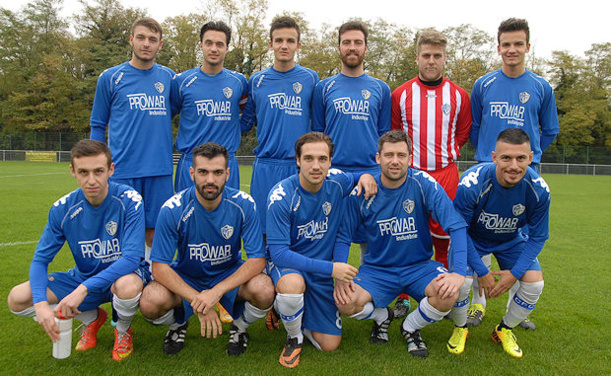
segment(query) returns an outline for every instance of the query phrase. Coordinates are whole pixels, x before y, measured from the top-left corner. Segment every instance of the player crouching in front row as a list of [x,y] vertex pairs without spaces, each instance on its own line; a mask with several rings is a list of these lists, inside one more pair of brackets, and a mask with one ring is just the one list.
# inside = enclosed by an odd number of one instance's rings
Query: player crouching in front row
[[[407,343],[407,350],[411,355],[424,358],[428,356],[427,344],[420,338],[419,329],[440,320],[449,313],[457,299],[460,287],[464,284],[467,267],[467,240],[466,223],[454,209],[451,201],[440,185],[428,173],[410,168],[412,156],[412,143],[406,133],[396,130],[385,133],[379,140],[376,159],[380,165],[382,173],[375,177],[378,187],[378,194],[368,199],[351,195],[347,201],[346,218],[339,233],[338,241],[348,248],[358,228],[364,232],[368,246],[358,273],[352,282],[337,282],[334,293],[335,299],[341,313],[359,320],[372,319],[374,324],[370,339],[372,343],[388,342],[388,328],[393,318],[393,312],[388,306],[400,293],[405,292],[419,301],[419,306],[402,323],[400,330]],[[429,230],[429,219],[431,215],[449,234],[452,240],[450,272],[440,263],[430,259],[433,255],[432,242]]]
[[[97,345],[97,332],[107,319],[107,312],[98,306],[111,300],[118,316],[115,332],[115,340],[112,356],[114,360],[120,361],[133,354],[131,322],[138,309],[138,302],[144,285],[150,278],[147,268],[139,266],[144,258],[144,211],[141,196],[129,186],[108,182],[114,171],[110,149],[103,143],[92,140],[81,140],[72,148],[70,171],[81,187],[59,199],[49,211],[48,221],[37,247],[30,268],[30,280],[13,288],[8,297],[9,309],[18,316],[31,317],[35,315],[38,322],[54,342],[59,340],[59,328],[54,318],[58,316],[76,319],[84,324],[76,350],[85,351]],[[47,274],[48,265],[67,241],[77,266],[68,271]],[[106,252],[99,252],[101,246]]]
[[[206,143],[195,148],[193,152],[193,166],[190,171],[194,186],[177,193],[164,204],[159,215],[151,256],[154,281],[145,288],[140,305],[141,313],[155,324],[170,326],[165,338],[163,349],[166,354],[174,354],[182,350],[189,318],[194,312],[200,320],[202,336],[216,338],[222,331],[221,321],[213,308],[219,301],[235,319],[230,328],[230,338],[227,350],[228,355],[240,355],[246,350],[249,338],[246,328],[258,319],[265,317],[274,300],[274,290],[270,277],[261,273],[265,266],[265,251],[254,200],[244,192],[225,186],[230,172],[228,166],[228,153],[225,147],[215,143]],[[241,255],[242,239],[248,259],[243,261]]]
[[[533,155],[528,134],[519,128],[508,128],[498,135],[495,149],[492,153],[493,163],[478,164],[465,172],[462,177],[454,204],[469,226],[468,233],[477,253],[472,262],[470,249],[469,260],[480,277],[479,281],[486,293],[486,297],[495,298],[504,294],[519,280],[519,287],[510,302],[501,323],[493,330],[492,339],[501,344],[506,352],[515,357],[522,358],[522,351],[518,345],[512,329],[526,319],[535,307],[544,287],[543,275],[537,257],[549,236],[549,218],[550,194],[548,185],[536,171],[528,167],[532,161]],[[465,325],[461,330],[455,329],[447,347],[453,352],[450,345],[464,349],[466,335],[457,334],[467,330]],[[493,253],[499,264],[500,270],[489,272],[480,258]],[[453,317],[461,317],[461,323],[466,324],[466,310],[458,308],[462,313]],[[496,286],[494,276],[501,277]],[[528,235],[524,234],[527,227]]]

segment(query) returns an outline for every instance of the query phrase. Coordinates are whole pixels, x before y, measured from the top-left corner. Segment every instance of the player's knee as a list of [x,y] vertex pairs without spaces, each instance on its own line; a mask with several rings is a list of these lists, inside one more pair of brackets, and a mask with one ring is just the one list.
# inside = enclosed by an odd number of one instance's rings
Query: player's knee
[[520,297],[529,303],[533,304],[537,302],[542,293],[544,286],[544,282],[542,279],[541,281],[531,282],[520,282],[520,286],[516,295]]
[[31,295],[31,291],[29,286],[29,282],[25,282],[12,288],[7,298],[8,307],[11,311],[16,312],[22,311],[33,305],[33,303]]
[[283,294],[303,294],[305,291],[305,283],[302,276],[298,274],[293,273],[282,276],[278,281],[276,287],[276,292]]
[[325,352],[331,352],[336,350],[339,348],[341,341],[341,336],[325,336],[327,337],[323,340],[317,340],[320,346],[320,349]]
[[275,292],[273,284],[271,280],[267,275],[263,274],[259,274],[249,281],[248,286],[248,293],[251,297],[251,303],[256,306],[263,309],[270,307],[274,300],[275,296]]
[[139,303],[141,312],[146,318],[153,319],[158,317],[163,308],[162,307],[165,300],[162,296],[166,294],[161,294],[160,289],[155,287],[160,287],[158,283],[152,281],[143,291]]
[[123,299],[130,299],[135,297],[142,292],[143,288],[143,283],[140,277],[134,273],[132,273],[121,277],[114,282],[112,291],[118,298]]

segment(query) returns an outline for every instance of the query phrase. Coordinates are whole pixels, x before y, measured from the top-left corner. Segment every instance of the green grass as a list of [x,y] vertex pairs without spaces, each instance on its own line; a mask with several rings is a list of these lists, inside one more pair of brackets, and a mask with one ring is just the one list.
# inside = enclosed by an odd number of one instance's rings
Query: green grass
[[[66,360],[55,360],[51,355],[51,342],[35,322],[12,315],[4,303],[0,312],[0,374],[180,374],[273,374],[277,373],[310,374],[467,374],[608,374],[611,349],[606,337],[611,333],[608,270],[611,265],[610,247],[611,177],[545,175],[552,191],[551,236],[540,256],[546,283],[544,292],[532,317],[538,328],[531,333],[518,328],[514,331],[525,354],[521,360],[511,358],[490,340],[490,332],[503,316],[506,296],[489,302],[487,315],[482,325],[471,330],[465,354],[458,356],[450,355],[444,347],[452,329],[452,323],[446,320],[422,329],[422,336],[429,344],[430,356],[426,360],[416,359],[407,354],[399,330],[399,322],[392,323],[389,344],[379,346],[369,345],[368,340],[371,323],[344,318],[344,338],[339,350],[333,353],[321,353],[308,344],[304,347],[300,367],[289,372],[278,365],[277,360],[285,339],[285,331],[268,332],[261,321],[250,327],[251,342],[246,354],[238,358],[228,358],[225,353],[228,324],[222,336],[216,340],[199,337],[198,321],[192,317],[184,351],[175,356],[165,356],[161,348],[166,328],[149,325],[139,314],[134,321],[135,354],[122,365],[110,359],[114,333],[107,324],[100,330],[97,347],[85,353],[74,353]],[[66,164],[0,162],[0,254],[1,258],[0,289],[5,302],[11,287],[28,279],[29,264],[37,241],[45,224],[49,207],[55,200],[76,187]],[[62,250],[49,270],[65,270],[73,265],[69,251]],[[248,190],[251,169],[241,167],[243,190]],[[358,252],[352,252],[350,261],[356,266]]]

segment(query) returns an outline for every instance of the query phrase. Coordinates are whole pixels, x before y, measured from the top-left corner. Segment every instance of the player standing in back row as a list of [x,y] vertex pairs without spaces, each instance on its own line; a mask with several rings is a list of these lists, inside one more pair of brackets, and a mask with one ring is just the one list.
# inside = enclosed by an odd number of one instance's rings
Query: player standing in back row
[[150,18],[143,18],[133,24],[130,39],[133,54],[129,61],[108,69],[101,73],[97,83],[93,106],[90,120],[91,138],[102,142],[106,141],[106,131],[108,127],[108,138],[107,143],[111,150],[116,166],[112,180],[132,187],[140,193],[144,200],[147,254],[147,260],[154,235],[154,229],[159,211],[164,202],[173,194],[172,183],[173,166],[172,157],[172,133],[170,103],[170,92],[171,80],[175,73],[169,68],[156,64],[154,60],[162,45],[162,29],[158,22]]
[[360,21],[349,21],[340,26],[338,50],[342,61],[341,73],[318,82],[314,93],[312,114],[312,127],[314,131],[320,131],[329,135],[335,144],[335,152],[333,160],[333,167],[350,172],[365,172],[374,174],[380,171],[375,159],[378,138],[390,129],[390,89],[386,83],[365,73],[363,60],[367,51],[368,27]]
[[227,186],[240,190],[240,177],[236,153],[241,140],[240,123],[240,109],[246,104],[247,94],[247,82],[245,77],[240,73],[226,69],[223,66],[231,38],[231,29],[223,21],[211,21],[202,26],[200,33],[200,46],[204,60],[200,66],[179,74],[172,81],[172,108],[175,113],[180,112],[180,123],[175,146],[182,155],[177,167],[174,188],[178,192],[193,185],[189,171],[192,159],[192,152],[195,147],[206,142],[215,142],[226,147],[229,153],[229,166],[230,172]]
[[[443,72],[446,61],[446,50],[447,40],[443,34],[433,30],[425,30],[418,36],[416,61],[420,75],[399,86],[392,94],[392,129],[400,129],[405,131],[413,142],[413,152],[412,167],[425,171],[439,183],[452,200],[455,196],[459,178],[458,168],[455,162],[459,157],[461,148],[468,140],[471,127],[471,107],[469,97],[465,90],[443,76]],[[448,251],[450,239],[437,222],[431,219],[430,228],[435,251],[435,260],[448,267]],[[402,293],[395,306],[395,317],[404,317],[409,310],[409,297]]]

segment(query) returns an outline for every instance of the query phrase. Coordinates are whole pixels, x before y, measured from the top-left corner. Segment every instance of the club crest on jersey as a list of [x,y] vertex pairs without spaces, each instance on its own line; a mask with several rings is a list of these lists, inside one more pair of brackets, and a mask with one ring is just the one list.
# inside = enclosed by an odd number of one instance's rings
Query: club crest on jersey
[[332,205],[327,200],[322,206],[323,212],[325,216],[328,216],[330,213],[332,209]]
[[362,89],[361,92],[362,97],[366,100],[368,100],[369,99],[371,95],[370,91],[366,89]]
[[156,82],[154,85],[155,88],[160,94],[164,92],[165,88],[164,84],[160,82]]
[[446,103],[442,105],[442,111],[446,116],[450,114],[451,106],[450,104]]
[[527,92],[521,92],[519,95],[519,99],[522,104],[525,104],[530,98],[530,94]]
[[226,225],[221,228],[221,233],[223,237],[227,240],[231,238],[234,232],[234,228],[233,227],[229,225]]
[[405,213],[411,214],[413,211],[415,207],[415,202],[409,199],[407,199],[402,203],[403,209],[407,212]]
[[113,236],[116,234],[118,226],[116,222],[112,221],[110,221],[105,225],[105,229],[107,233],[111,236]]
[[233,94],[233,90],[229,87],[225,87],[224,89],[223,87],[223,93],[226,98],[229,99],[231,98]]
[[512,207],[512,212],[514,216],[518,216],[524,213],[525,209],[525,206],[521,204],[517,204]]
[[303,88],[302,84],[298,82],[294,82],[292,86],[293,89],[296,94],[300,94]]

